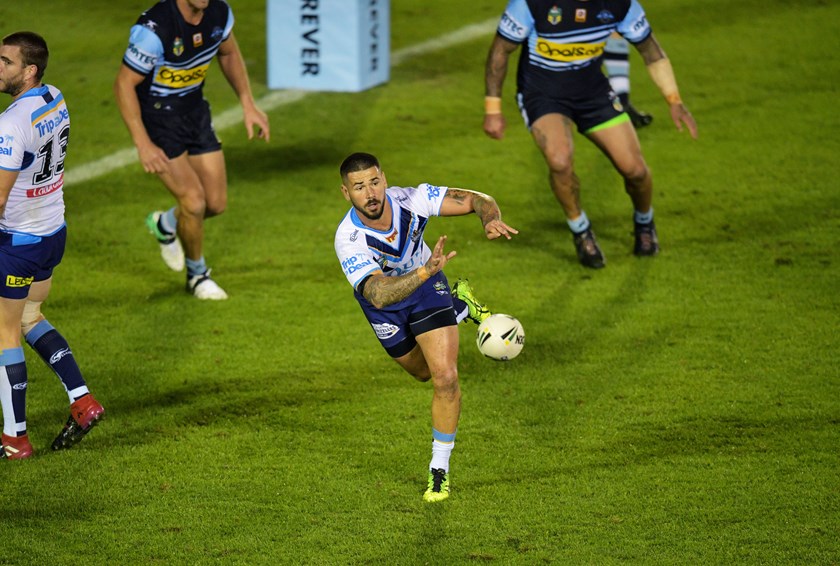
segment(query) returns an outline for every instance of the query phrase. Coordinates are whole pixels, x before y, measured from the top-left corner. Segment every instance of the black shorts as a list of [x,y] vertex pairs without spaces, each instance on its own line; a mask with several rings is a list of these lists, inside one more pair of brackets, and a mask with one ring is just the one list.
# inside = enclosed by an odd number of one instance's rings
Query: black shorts
[[186,152],[190,155],[197,155],[220,150],[222,146],[216,135],[212,125],[209,102],[201,98],[195,105],[189,108],[180,110],[142,111],[142,119],[151,140],[163,150],[169,158],[174,158]]
[[618,123],[629,119],[616,93],[611,89],[607,82],[606,87],[585,97],[573,98],[552,97],[536,91],[517,92],[517,102],[526,125],[529,129],[538,118],[551,113],[559,113],[569,118],[576,124],[578,131],[585,134],[606,123],[614,121]]

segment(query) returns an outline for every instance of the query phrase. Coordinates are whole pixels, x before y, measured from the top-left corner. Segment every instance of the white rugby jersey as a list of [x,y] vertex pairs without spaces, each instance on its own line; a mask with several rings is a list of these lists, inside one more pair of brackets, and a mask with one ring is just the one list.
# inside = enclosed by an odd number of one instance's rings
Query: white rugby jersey
[[0,169],[19,172],[0,219],[0,231],[44,236],[52,234],[63,226],[65,208],[63,199],[64,163],[70,129],[69,115],[62,93],[52,85],[43,85],[26,92],[9,106],[0,116]]
[[389,276],[400,276],[425,264],[431,255],[431,251],[422,238],[429,217],[439,215],[442,202],[448,188],[424,183],[415,188],[389,187],[386,191],[386,198],[391,205],[392,213],[391,227],[383,232],[363,225],[354,207],[349,211],[339,225],[335,237],[335,250],[345,275],[354,289],[365,277],[378,270]]

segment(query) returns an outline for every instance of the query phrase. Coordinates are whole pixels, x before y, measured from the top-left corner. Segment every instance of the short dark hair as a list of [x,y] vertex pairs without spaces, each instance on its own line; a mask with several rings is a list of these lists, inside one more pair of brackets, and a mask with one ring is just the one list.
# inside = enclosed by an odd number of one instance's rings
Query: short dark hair
[[342,179],[346,179],[348,174],[351,172],[363,171],[372,167],[380,168],[380,164],[378,160],[374,155],[368,153],[358,152],[350,155],[343,161],[340,167],[340,174]]
[[41,80],[47,67],[49,55],[47,44],[43,37],[34,32],[22,31],[6,35],[2,40],[2,45],[7,45],[16,46],[20,48],[24,66],[35,65],[37,69],[36,77],[39,82]]

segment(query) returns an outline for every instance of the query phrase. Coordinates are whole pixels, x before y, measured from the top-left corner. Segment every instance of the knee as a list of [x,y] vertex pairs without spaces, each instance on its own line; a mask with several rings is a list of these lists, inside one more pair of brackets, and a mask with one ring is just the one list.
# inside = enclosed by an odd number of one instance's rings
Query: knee
[[41,302],[31,301],[27,301],[25,305],[21,320],[21,332],[24,337],[40,322],[45,319],[40,310]]
[[206,204],[200,190],[190,191],[178,199],[179,209],[179,214],[191,217],[203,218],[205,216],[206,208]]
[[215,216],[221,215],[226,209],[227,205],[227,200],[226,196],[222,196],[212,200],[208,200],[205,205],[205,212],[204,214],[205,218],[209,218]]
[[446,398],[450,400],[455,400],[460,399],[460,391],[457,368],[453,367],[438,373],[433,376],[433,381],[435,394]]
[[565,152],[551,152],[545,154],[546,161],[552,175],[569,176],[573,175],[573,158],[571,153]]
[[650,175],[650,172],[644,160],[638,159],[628,166],[621,169],[621,173],[627,182],[636,185],[645,182]]

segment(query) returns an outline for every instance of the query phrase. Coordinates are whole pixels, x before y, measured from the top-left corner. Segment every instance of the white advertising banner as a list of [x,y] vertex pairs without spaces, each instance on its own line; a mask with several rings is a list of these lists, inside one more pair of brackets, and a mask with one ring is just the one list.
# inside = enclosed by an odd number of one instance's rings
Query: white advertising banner
[[267,0],[268,87],[273,89],[290,88],[308,90],[357,92],[388,81],[390,68],[390,0]]

